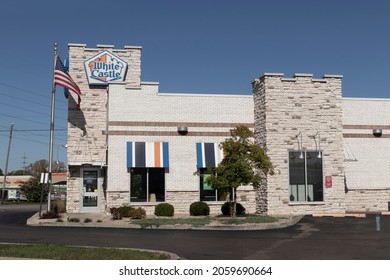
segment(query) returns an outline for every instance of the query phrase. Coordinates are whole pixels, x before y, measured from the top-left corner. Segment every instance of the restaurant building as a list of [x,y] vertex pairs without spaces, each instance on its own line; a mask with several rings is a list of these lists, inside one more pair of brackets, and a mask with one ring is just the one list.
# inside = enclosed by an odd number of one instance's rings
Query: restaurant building
[[266,150],[274,166],[275,174],[266,178],[258,190],[248,186],[239,187],[236,198],[249,212],[274,215],[361,212],[369,212],[387,210],[390,199],[389,173],[390,133],[389,117],[386,113],[390,106],[390,100],[342,98],[342,75],[325,75],[319,79],[310,74],[296,74],[290,79],[279,73],[266,73],[252,82],[253,95],[193,94],[159,93],[159,83],[141,81],[141,46],[125,46],[122,50],[110,45],[99,45],[95,48],[89,48],[83,44],[69,44],[69,73],[81,89],[82,99],[79,109],[75,96],[69,95],[68,118],[68,168],[67,211],[71,213],[84,212],[109,212],[109,208],[126,204],[143,207],[149,215],[153,213],[156,204],[167,201],[175,206],[175,213],[188,214],[190,203],[197,201],[208,202],[212,214],[219,214],[221,205],[226,201],[226,195],[210,188],[195,172],[205,170],[206,166],[217,166],[224,156],[218,145],[230,136],[230,130],[238,125],[245,125],[254,131],[256,142]]

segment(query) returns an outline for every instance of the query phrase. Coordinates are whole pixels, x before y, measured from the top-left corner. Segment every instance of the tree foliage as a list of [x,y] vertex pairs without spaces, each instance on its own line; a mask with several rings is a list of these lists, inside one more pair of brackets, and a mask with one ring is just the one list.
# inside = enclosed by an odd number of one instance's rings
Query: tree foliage
[[[41,195],[42,185],[40,182],[40,175],[36,176],[35,176],[31,179],[21,186],[21,190],[29,201],[39,202],[41,198]],[[44,190],[44,200],[48,199],[47,198],[48,192],[46,186],[43,186]]]
[[266,174],[274,175],[272,164],[266,152],[258,145],[253,142],[253,133],[247,126],[239,126],[230,131],[232,136],[220,144],[225,156],[217,167],[209,170],[210,176],[207,176],[206,183],[210,185],[215,189],[219,189],[227,191],[234,189],[235,192],[239,186],[249,185],[255,188],[259,187],[261,182]]

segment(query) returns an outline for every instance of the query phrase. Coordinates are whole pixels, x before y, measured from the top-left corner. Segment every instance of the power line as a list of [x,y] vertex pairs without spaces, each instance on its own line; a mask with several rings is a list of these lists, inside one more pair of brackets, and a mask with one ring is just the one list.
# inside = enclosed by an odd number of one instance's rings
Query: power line
[[4,105],[15,108],[20,109],[24,111],[28,111],[34,113],[46,116],[50,116],[50,114],[46,113],[44,113],[28,109],[27,109],[23,107],[18,106],[11,104],[2,102],[2,106],[4,103]]
[[[48,142],[44,142],[36,140],[28,139],[20,137],[17,137],[13,136],[14,139],[22,140],[30,142],[33,142],[46,145],[50,144]],[[0,136],[4,136],[8,137],[7,135],[1,134],[0,135]]]
[[[38,93],[32,91],[17,87],[4,83],[0,82],[0,86],[1,85],[14,89],[25,92],[38,96],[47,98],[51,96],[50,94],[48,95],[46,95]],[[60,100],[60,102],[66,102],[61,100]]]
[[[46,104],[34,101],[29,100],[25,100],[23,101],[27,102],[40,106],[44,107],[48,107],[48,104]],[[20,101],[20,98],[18,97],[12,96],[14,95],[7,94],[3,92],[0,92],[0,96],[1,95],[11,98],[15,99],[19,101]],[[60,107],[55,109],[59,111],[65,111],[63,112],[67,111],[67,109],[63,109]]]
[[[6,116],[12,118],[23,120],[25,121],[32,122],[43,125],[47,125],[47,123],[40,122],[29,119],[24,118],[19,116],[11,115],[3,113],[0,113],[0,115]],[[59,120],[64,120],[60,118]]]
[[[34,131],[32,132],[37,131],[50,131],[50,129],[15,129],[13,131],[25,132]],[[54,131],[67,131],[67,129],[65,128],[60,128],[58,129],[54,129]],[[5,130],[0,130],[1,131],[9,131],[7,130],[3,129]]]

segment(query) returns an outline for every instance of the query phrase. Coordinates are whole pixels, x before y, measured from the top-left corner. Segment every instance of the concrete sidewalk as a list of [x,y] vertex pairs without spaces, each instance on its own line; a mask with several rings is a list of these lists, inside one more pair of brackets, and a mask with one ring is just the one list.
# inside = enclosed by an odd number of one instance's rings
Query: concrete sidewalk
[[[197,226],[185,224],[163,225],[147,227],[136,224],[132,224],[130,218],[124,218],[121,220],[112,220],[111,216],[100,213],[77,213],[71,214],[65,213],[61,214],[61,222],[57,219],[39,219],[39,213],[37,213],[27,220],[27,225],[32,226],[44,226],[67,227],[89,227],[124,228],[141,229],[139,228],[152,229],[163,229],[186,230],[190,229],[197,230],[265,230],[283,228],[291,226],[302,220],[303,216],[291,216],[277,217],[277,222],[267,223],[255,223],[233,224],[225,224],[222,222],[231,218],[227,217],[210,217],[211,221],[209,224],[205,225]],[[202,217],[184,216],[176,216],[172,218],[168,217],[154,217],[155,219],[196,218],[202,219]],[[70,222],[74,220],[78,218],[78,222]],[[240,216],[235,219],[242,219]]]

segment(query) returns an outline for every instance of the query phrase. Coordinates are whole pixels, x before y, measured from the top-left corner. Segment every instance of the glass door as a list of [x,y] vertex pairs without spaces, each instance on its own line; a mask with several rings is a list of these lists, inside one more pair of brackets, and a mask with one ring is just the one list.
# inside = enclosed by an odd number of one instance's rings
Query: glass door
[[81,181],[82,179],[81,190],[81,197],[80,201],[81,203],[80,212],[94,212],[99,211],[99,169],[82,169],[81,172],[82,176]]

